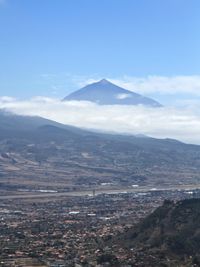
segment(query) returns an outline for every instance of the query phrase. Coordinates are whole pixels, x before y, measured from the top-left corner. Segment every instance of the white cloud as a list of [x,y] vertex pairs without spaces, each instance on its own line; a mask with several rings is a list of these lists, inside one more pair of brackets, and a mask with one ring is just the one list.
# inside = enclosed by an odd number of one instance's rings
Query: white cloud
[[166,76],[152,75],[141,77],[139,77],[124,75],[120,77],[103,77],[97,74],[92,75],[88,76],[84,75],[76,75],[69,73],[64,72],[59,74],[42,74],[41,76],[44,81],[48,83],[48,86],[52,87],[53,93],[57,95],[64,94],[59,97],[63,97],[70,93],[74,90],[76,90],[90,83],[96,82],[104,78],[124,88],[137,93],[152,97],[154,97],[162,103],[163,97],[167,96],[169,101],[168,102],[174,103],[174,98],[185,95],[190,98],[200,97],[200,75],[188,75]]
[[[125,76],[117,78],[111,77],[110,79],[108,76],[108,80],[128,90],[143,94],[150,94],[154,93],[168,95],[172,95],[181,93],[182,94],[189,94],[197,96],[200,96],[200,75],[182,76],[158,76],[154,75],[154,76],[141,77],[137,77]],[[98,79],[87,79],[79,84],[83,85],[94,82],[98,81]]]
[[125,99],[132,97],[131,96],[131,94],[119,94],[115,97],[118,99],[122,99],[120,100]]
[[80,101],[61,102],[60,100],[56,99],[39,97],[24,101],[20,101],[15,99],[0,98],[0,108],[5,108],[19,114],[36,115],[51,119],[63,123],[73,125],[80,127],[111,131],[115,131],[119,133],[125,133],[136,134],[140,133],[159,138],[173,138],[187,142],[200,144],[200,120],[199,103],[191,109],[191,107],[182,109],[165,107],[159,108],[149,108],[141,106],[122,106],[118,105],[112,106],[101,106],[90,102]]
[[8,102],[14,102],[16,99],[12,97],[6,96],[2,96],[1,98],[0,96],[0,101],[1,103]]

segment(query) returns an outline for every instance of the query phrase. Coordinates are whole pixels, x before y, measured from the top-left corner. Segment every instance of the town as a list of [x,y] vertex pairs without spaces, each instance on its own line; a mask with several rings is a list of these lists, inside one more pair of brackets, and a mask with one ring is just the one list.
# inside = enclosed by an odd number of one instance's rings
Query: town
[[[1,200],[0,209],[0,266],[4,267],[21,266],[41,266],[57,267],[66,266],[70,267],[74,266],[79,267],[86,266],[90,267],[95,266],[141,266],[134,261],[135,253],[134,248],[128,249],[120,246],[120,244],[113,241],[122,233],[139,222],[145,217],[162,204],[165,199],[177,201],[182,199],[200,197],[200,190],[172,190],[166,191],[153,190],[145,192],[124,192],[113,194],[95,194],[80,196],[67,196],[39,198],[35,199],[30,198],[8,199]],[[113,264],[107,265],[108,258]]]

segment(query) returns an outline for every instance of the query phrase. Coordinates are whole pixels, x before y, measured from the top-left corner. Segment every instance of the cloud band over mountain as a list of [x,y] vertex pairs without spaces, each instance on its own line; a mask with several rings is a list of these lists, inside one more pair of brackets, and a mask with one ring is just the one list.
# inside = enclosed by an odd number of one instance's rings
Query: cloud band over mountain
[[29,115],[37,115],[63,123],[81,127],[99,130],[103,130],[121,133],[138,134],[144,134],[159,138],[174,138],[186,142],[200,144],[200,114],[198,106],[192,108],[184,108],[162,107],[157,109],[141,106],[123,106],[117,105],[113,106],[109,105],[106,106],[84,101],[71,101],[63,102],[57,99],[52,98],[36,97],[29,100],[18,100],[6,97],[0,97],[0,108],[8,109],[18,114]]

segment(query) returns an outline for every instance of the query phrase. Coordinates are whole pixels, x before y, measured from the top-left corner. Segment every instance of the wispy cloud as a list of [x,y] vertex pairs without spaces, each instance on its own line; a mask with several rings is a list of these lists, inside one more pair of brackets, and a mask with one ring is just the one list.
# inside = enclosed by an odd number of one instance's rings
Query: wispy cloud
[[[178,93],[181,94],[189,94],[197,96],[200,96],[200,75],[184,76],[159,76],[153,75],[155,76],[139,77],[124,76],[116,78],[112,77],[108,78],[111,82],[115,83],[120,86],[131,91],[134,91],[139,93],[148,94],[154,93],[168,95],[173,95]],[[89,78],[82,83],[85,84],[97,81],[99,79],[93,79]]]
[[[103,78],[105,78],[114,83],[124,88],[137,93],[142,94],[149,96],[157,96],[158,99],[163,96],[174,97],[173,103],[178,95],[178,99],[181,95],[187,95],[188,98],[200,97],[200,75],[176,76],[161,76],[155,75],[143,77],[139,77],[129,76],[125,75],[120,77],[103,77],[97,74],[91,75],[90,76],[84,75],[76,75],[69,73],[64,72],[59,74],[42,74],[41,77],[43,81],[53,88],[57,88],[57,96],[59,93],[67,94],[84,86],[90,83],[96,82]],[[64,97],[65,95],[61,96]]]
[[159,138],[173,138],[187,142],[200,144],[200,107],[199,103],[191,109],[191,107],[182,109],[162,107],[163,108],[149,108],[141,106],[100,106],[91,102],[79,101],[62,102],[57,99],[38,97],[25,101],[21,101],[3,97],[5,98],[0,98],[0,108],[5,108],[19,114],[32,115],[36,115],[51,119],[63,123],[73,125],[80,127],[89,128],[100,130],[113,131],[120,133],[125,133],[136,134],[140,133]]

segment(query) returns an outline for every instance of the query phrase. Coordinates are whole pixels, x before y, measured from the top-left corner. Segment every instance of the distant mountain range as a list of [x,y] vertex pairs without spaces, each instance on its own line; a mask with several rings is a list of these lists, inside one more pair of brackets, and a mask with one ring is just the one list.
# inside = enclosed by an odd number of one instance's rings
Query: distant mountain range
[[200,146],[192,145],[187,145],[178,141],[169,139],[156,139],[154,138],[90,132],[82,129],[57,123],[53,121],[37,117],[20,116],[1,111],[0,116],[0,185],[11,185],[15,184],[20,188],[25,186],[29,186],[55,189],[60,188],[78,187],[79,189],[89,187],[98,187],[107,182],[111,186],[132,186],[132,184],[140,186],[150,186],[154,187],[184,184],[199,184],[200,160]]
[[98,82],[90,84],[84,87],[79,90],[72,93],[64,98],[63,101],[77,100],[78,101],[87,101],[94,102],[101,105],[143,105],[153,107],[161,107],[162,105],[156,101],[150,98],[141,95],[130,91],[120,87],[112,83],[105,79],[103,79]]

